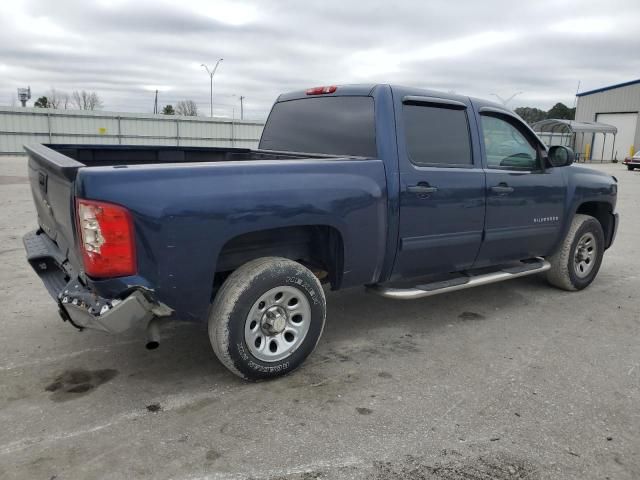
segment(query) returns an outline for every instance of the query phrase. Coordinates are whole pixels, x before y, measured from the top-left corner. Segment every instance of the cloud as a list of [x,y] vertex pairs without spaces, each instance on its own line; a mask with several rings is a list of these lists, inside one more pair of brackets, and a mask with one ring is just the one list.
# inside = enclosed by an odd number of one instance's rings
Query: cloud
[[605,16],[599,16],[595,17],[580,17],[570,18],[549,25],[549,30],[575,36],[584,36],[605,34],[612,31],[617,23],[621,26],[620,23],[626,23],[623,18],[618,22]]
[[30,85],[35,97],[54,87],[58,90],[90,89],[99,92],[108,110],[152,112],[156,85],[160,91],[159,103],[163,105],[187,98],[195,100],[203,113],[208,112],[209,78],[200,65],[225,58],[214,78],[215,114],[230,116],[239,112],[238,95],[244,95],[247,116],[263,120],[279,92],[325,84],[384,82],[431,88],[488,98],[494,92],[505,97],[522,90],[511,104],[547,108],[559,101],[571,104],[579,80],[583,90],[637,78],[640,67],[640,37],[630,34],[640,11],[640,4],[634,0],[608,2],[605,13],[599,1],[544,1],[516,3],[511,0],[489,0],[482,2],[453,2],[446,0],[389,2],[381,0],[304,2],[289,0],[271,2],[228,0],[56,0],[16,0],[0,5],[0,103],[10,104],[18,87]]
[[488,31],[465,36],[426,44],[415,48],[392,51],[380,48],[355,52],[350,59],[350,64],[354,75],[365,78],[375,74],[398,72],[402,66],[410,63],[425,62],[441,59],[448,59],[464,57],[476,51],[486,49],[496,45],[510,41],[516,37],[515,32],[498,32]]

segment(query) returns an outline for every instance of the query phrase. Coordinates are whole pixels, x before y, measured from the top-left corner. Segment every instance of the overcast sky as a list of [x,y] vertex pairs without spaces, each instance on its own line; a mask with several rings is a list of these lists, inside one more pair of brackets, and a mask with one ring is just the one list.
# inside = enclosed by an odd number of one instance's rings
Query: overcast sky
[[245,95],[246,116],[263,119],[279,92],[319,85],[380,82],[404,84],[491,98],[494,93],[506,98],[519,91],[509,106],[529,105],[547,109],[559,100],[572,107],[578,80],[583,91],[640,77],[640,1],[487,0],[466,2],[449,0],[381,1],[341,1],[125,0],[2,0],[0,7],[0,105],[16,103],[16,87],[31,85],[34,99],[52,88],[65,91],[84,89],[96,91],[104,101],[104,110],[153,112],[153,90],[160,89],[160,106],[187,98],[196,100],[202,115],[209,112],[209,79],[201,64],[224,58],[214,78],[215,115],[239,115],[239,100],[232,95]]

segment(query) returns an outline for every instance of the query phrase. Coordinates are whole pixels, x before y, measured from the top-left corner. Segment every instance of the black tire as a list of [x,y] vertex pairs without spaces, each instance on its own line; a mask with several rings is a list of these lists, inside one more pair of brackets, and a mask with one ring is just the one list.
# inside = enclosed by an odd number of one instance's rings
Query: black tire
[[[214,351],[219,360],[233,373],[246,380],[257,380],[268,379],[288,374],[300,366],[316,347],[324,328],[326,313],[326,302],[324,292],[319,281],[313,273],[299,263],[284,258],[274,257],[264,257],[249,262],[241,266],[228,277],[217,294],[210,313],[208,328],[210,340]],[[248,324],[253,325],[256,305],[261,306],[264,302],[257,303],[263,296],[281,286],[289,292],[299,292],[301,302],[307,307],[308,329],[292,352],[286,347],[282,351],[287,357],[273,361],[266,361],[255,356],[262,353],[253,353],[246,340],[246,330]],[[258,318],[257,330],[265,342],[265,352],[271,337],[262,328],[265,314]],[[294,319],[287,308],[285,316],[287,325]],[[266,311],[270,306],[262,307]]]
[[[551,268],[547,273],[547,279],[549,283],[559,288],[569,291],[582,290],[591,284],[599,271],[604,252],[604,236],[602,227],[599,221],[593,217],[581,214],[576,214],[567,234],[557,252],[547,259],[551,264]],[[578,252],[578,248],[586,253],[586,249],[581,243],[584,238],[589,239],[590,234],[593,243],[589,242],[595,250],[588,264],[582,262],[582,267],[576,263],[576,255],[580,260],[582,252]],[[583,268],[587,265],[588,271],[580,272],[579,268]]]
[[631,165],[627,165],[627,168],[629,171],[633,171],[634,170],[634,166]]

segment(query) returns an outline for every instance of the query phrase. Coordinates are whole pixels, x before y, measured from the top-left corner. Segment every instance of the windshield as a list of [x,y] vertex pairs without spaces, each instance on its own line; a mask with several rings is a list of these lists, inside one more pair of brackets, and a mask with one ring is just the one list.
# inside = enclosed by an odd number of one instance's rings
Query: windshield
[[341,97],[325,97],[307,98],[276,103],[271,112],[264,129],[259,148],[273,150],[373,157],[377,155],[375,140],[374,104],[372,97],[343,96]]

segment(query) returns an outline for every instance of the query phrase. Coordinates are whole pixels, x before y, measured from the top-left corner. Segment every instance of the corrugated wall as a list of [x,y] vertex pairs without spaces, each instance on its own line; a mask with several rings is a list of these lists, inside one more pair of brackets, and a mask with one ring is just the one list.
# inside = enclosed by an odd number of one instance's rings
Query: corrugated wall
[[[596,121],[597,114],[608,113],[623,113],[640,112],[640,84],[634,84],[583,96],[577,97],[576,115],[575,119],[578,121],[585,121],[592,122]],[[593,146],[593,135],[585,135],[583,140],[579,134],[576,140],[576,149],[583,153],[588,142]],[[640,121],[638,121],[636,129],[634,142],[636,149],[640,148]]]
[[263,123],[236,120],[214,119],[203,117],[191,117],[122,113],[23,108],[0,107],[0,154],[23,154],[23,144],[49,143],[149,145],[209,146],[256,148],[263,128]]

